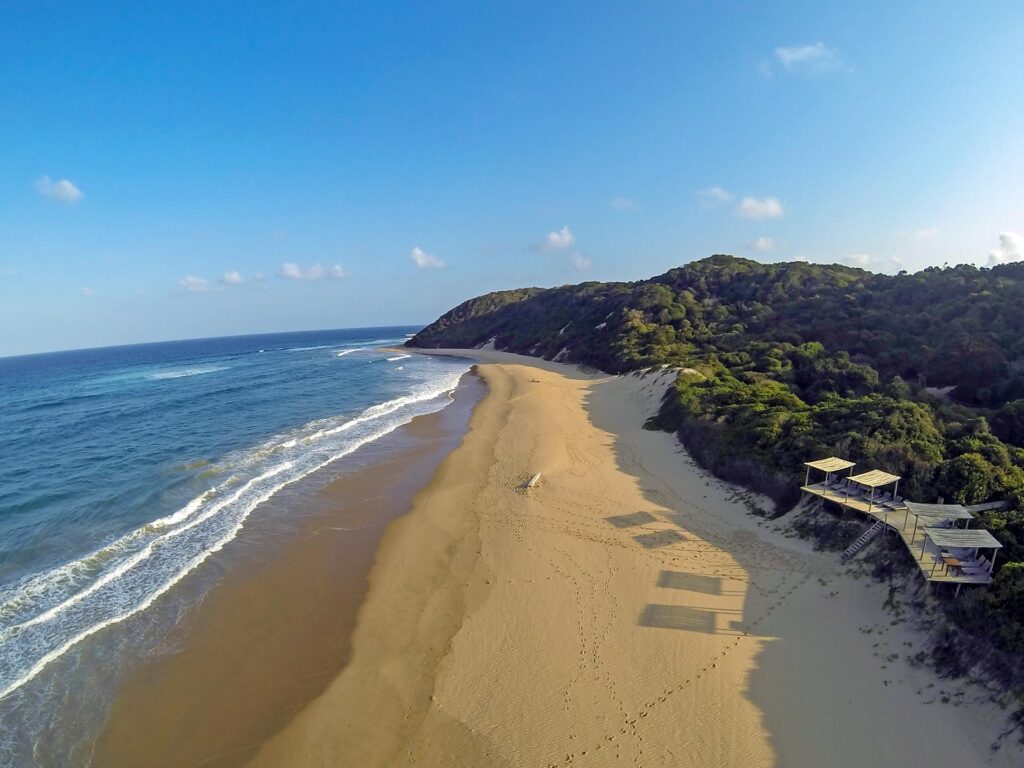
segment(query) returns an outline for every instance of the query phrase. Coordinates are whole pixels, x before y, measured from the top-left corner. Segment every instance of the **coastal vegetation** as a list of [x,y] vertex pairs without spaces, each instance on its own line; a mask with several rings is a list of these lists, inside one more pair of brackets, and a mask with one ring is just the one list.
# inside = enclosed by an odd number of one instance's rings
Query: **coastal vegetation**
[[829,455],[846,456],[864,469],[877,468],[902,476],[901,494],[924,503],[942,500],[970,505],[996,500],[1011,502],[1007,507],[978,514],[980,524],[992,531],[1004,546],[994,585],[985,596],[962,603],[957,613],[965,627],[984,614],[996,629],[990,636],[1001,650],[1024,651],[1024,268],[1023,262],[985,269],[964,265],[883,276],[852,267],[799,262],[768,264],[717,254],[641,282],[585,283],[548,289],[533,288],[493,293],[462,303],[416,335],[408,344],[423,347],[475,347],[489,342],[499,349],[585,365],[615,374],[667,364],[681,373],[650,426],[676,432],[697,461],[714,473],[772,496],[781,512],[795,502],[803,476],[802,461]]

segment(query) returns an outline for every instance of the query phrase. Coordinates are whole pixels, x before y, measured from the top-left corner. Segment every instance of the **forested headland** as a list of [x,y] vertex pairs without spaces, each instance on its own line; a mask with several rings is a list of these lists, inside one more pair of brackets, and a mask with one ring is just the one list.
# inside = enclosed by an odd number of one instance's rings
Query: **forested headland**
[[797,499],[805,460],[837,454],[857,462],[859,472],[876,467],[902,476],[901,495],[911,499],[975,504],[995,500],[1011,501],[1009,508],[979,514],[979,521],[1004,544],[994,585],[971,604],[988,611],[993,641],[1006,650],[1024,650],[1024,262],[985,268],[963,265],[888,276],[850,267],[799,262],[769,264],[719,254],[638,282],[582,284],[495,292],[463,302],[407,342],[416,347],[476,347],[491,341],[498,349],[586,365],[614,374],[667,364],[683,371],[651,426],[676,432],[696,460],[715,474],[772,496],[782,512]]

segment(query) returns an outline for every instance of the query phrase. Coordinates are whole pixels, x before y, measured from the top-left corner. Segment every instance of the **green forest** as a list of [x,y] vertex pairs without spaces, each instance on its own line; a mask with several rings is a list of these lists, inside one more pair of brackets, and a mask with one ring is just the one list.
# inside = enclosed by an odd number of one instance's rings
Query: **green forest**
[[985,598],[1003,648],[1024,650],[1024,262],[981,269],[967,264],[885,276],[850,267],[799,262],[768,264],[717,254],[647,280],[625,283],[585,283],[548,289],[531,288],[491,293],[462,303],[408,341],[418,347],[473,347],[493,341],[497,348],[622,373],[662,364],[684,369],[651,426],[677,433],[696,460],[715,474],[770,495],[783,512],[798,498],[805,460],[836,454],[857,462],[858,471],[877,468],[901,475],[901,495],[922,502],[944,501],[974,504],[995,500],[1011,500],[1011,508],[979,514],[979,521],[1004,544],[995,582]]

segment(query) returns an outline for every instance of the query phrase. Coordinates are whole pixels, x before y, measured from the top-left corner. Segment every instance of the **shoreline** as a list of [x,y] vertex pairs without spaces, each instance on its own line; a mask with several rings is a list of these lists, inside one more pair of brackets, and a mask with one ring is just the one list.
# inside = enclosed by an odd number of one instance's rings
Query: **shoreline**
[[[958,683],[942,680],[907,661],[921,637],[882,611],[883,589],[840,573],[835,559],[785,535],[786,519],[769,522],[751,516],[736,490],[696,468],[672,436],[641,429],[668,383],[660,373],[611,377],[541,360],[486,350],[439,350],[477,359],[489,392],[474,410],[466,437],[414,499],[412,511],[388,527],[355,628],[351,661],[325,691],[260,751],[253,765],[678,765],[905,765],[927,761],[973,765],[1014,765],[1016,745],[989,751],[1001,723],[998,709],[982,702],[933,703]],[[518,487],[537,471],[543,476],[536,490]]]
[[249,522],[243,534],[211,563],[217,583],[166,638],[164,653],[131,670],[116,692],[109,716],[95,740],[93,762],[99,765],[201,765],[222,768],[246,764],[259,747],[317,695],[344,666],[349,650],[349,641],[380,540],[389,522],[408,512],[413,496],[462,438],[474,403],[483,395],[484,386],[472,370],[463,376],[448,407],[416,418],[341,460],[324,486],[317,477],[269,502],[266,511]]

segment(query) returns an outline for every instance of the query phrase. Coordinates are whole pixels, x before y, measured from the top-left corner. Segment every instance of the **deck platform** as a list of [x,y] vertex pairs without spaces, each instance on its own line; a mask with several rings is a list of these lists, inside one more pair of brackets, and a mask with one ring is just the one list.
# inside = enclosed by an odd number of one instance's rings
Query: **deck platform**
[[925,527],[935,519],[926,520],[911,513],[906,506],[889,506],[857,496],[848,496],[844,488],[822,482],[801,486],[803,492],[876,519],[899,535],[927,581],[956,584],[987,585],[993,580],[990,573],[965,573],[951,574],[942,560],[940,548],[925,537]]

